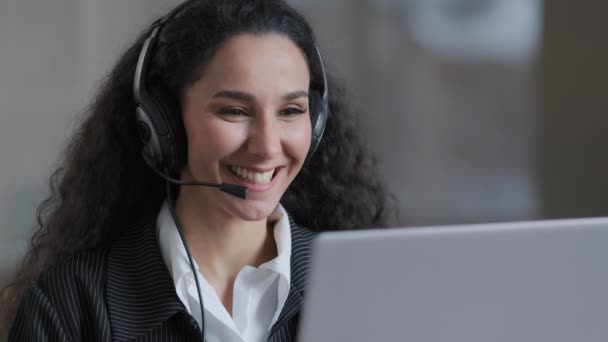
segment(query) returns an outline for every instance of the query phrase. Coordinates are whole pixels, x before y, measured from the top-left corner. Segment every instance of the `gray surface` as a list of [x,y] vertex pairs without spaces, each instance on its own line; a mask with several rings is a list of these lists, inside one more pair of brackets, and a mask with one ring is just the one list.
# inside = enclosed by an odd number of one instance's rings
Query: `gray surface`
[[315,246],[312,276],[302,323],[302,342],[323,341],[435,341],[500,342],[504,341],[565,342],[578,341],[593,342],[608,341],[608,225],[608,219],[596,219],[413,229],[401,229],[371,232],[353,232],[322,235]]

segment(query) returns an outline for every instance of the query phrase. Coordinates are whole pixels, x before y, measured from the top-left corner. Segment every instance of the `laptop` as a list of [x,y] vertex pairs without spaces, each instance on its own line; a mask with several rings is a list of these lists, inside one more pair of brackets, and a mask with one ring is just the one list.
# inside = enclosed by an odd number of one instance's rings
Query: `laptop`
[[299,335],[299,342],[340,341],[358,342],[381,341],[433,342],[442,341],[481,342],[604,342],[608,341],[608,218],[593,218],[528,222],[337,232],[321,233],[313,246],[310,281],[304,304]]

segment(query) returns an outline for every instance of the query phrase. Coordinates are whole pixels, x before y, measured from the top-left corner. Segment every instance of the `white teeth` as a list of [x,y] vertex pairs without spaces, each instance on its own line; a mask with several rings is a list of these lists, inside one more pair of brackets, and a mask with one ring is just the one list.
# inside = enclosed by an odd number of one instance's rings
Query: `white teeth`
[[262,173],[249,170],[242,168],[238,166],[231,166],[231,170],[237,175],[241,178],[257,184],[264,184],[269,183],[272,177],[274,170]]

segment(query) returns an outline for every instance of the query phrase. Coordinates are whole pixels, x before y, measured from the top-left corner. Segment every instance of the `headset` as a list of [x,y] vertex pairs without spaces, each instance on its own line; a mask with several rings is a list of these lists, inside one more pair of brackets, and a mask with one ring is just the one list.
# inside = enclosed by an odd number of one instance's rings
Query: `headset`
[[[147,164],[151,166],[156,172],[161,171],[174,177],[178,177],[181,172],[181,168],[186,164],[187,148],[186,136],[178,100],[171,97],[165,87],[159,84],[151,86],[146,83],[149,68],[164,25],[190,5],[191,1],[186,1],[177,7],[168,14],[152,24],[150,35],[143,44],[136,67],[133,86],[133,93],[136,106],[135,112],[138,136],[143,145],[142,155]],[[306,160],[310,159],[320,143],[324,133],[329,112],[329,108],[327,78],[319,47],[315,41],[316,54],[321,73],[322,89],[309,89],[309,104],[312,128],[311,143]]]

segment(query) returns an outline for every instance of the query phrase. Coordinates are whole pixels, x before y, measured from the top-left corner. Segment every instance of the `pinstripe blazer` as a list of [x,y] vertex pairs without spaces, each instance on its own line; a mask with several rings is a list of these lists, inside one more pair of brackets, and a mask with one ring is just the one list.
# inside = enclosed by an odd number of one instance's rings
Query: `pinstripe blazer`
[[[186,310],[176,294],[173,282],[162,257],[156,236],[155,217],[135,226],[106,248],[101,248],[72,258],[62,265],[47,272],[34,284],[21,303],[9,337],[9,341],[201,341],[202,336],[199,326]],[[268,337],[269,342],[296,341],[300,312],[308,279],[311,241],[315,234],[311,231],[296,224],[290,217],[292,235],[291,282],[287,300]]]

